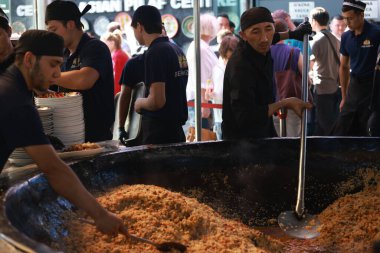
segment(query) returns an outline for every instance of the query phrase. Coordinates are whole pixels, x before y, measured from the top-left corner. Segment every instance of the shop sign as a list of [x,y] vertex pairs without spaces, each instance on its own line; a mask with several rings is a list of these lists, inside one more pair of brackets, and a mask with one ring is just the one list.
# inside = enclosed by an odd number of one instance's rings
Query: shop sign
[[235,7],[239,5],[237,0],[218,0],[218,7]]
[[[135,10],[140,6],[145,5],[151,5],[161,10],[165,8],[168,4],[173,9],[193,9],[193,0],[107,0],[109,1],[104,0],[102,1],[80,1],[78,5],[79,9],[82,10],[88,4],[92,5],[92,7],[89,11],[89,13],[102,13],[125,12]],[[237,4],[237,0],[218,0],[221,4],[225,4],[219,6],[234,6]],[[200,0],[200,7],[212,7],[212,0]]]
[[315,4],[314,1],[309,1],[311,2],[289,2],[289,15],[290,15],[292,19],[298,20],[302,19],[303,21],[304,17],[308,17],[311,10],[314,9]]
[[10,0],[0,0],[0,8],[3,9],[3,10],[9,17],[10,13]]
[[378,19],[379,17],[379,6],[378,4],[380,0],[375,0],[377,1],[364,1],[362,2],[366,3],[365,16],[366,19]]

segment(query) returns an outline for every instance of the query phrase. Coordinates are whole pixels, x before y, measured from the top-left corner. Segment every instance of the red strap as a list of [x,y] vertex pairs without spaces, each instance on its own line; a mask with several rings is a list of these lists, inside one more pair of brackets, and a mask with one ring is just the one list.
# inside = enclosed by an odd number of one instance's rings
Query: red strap
[[[210,108],[221,109],[223,108],[222,104],[215,104],[205,103],[201,103],[201,107],[204,108]],[[188,101],[187,103],[188,107],[194,107],[195,105],[194,106],[194,101]]]

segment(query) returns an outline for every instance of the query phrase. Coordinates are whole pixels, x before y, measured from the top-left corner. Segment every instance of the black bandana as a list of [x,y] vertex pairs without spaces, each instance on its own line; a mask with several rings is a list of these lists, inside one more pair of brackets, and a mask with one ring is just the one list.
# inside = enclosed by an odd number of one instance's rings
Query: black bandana
[[45,19],[45,23],[46,23],[51,20],[61,20],[65,21],[72,20],[78,20],[91,9],[91,5],[87,5],[81,13],[79,9],[75,3],[70,1],[66,1],[56,0],[47,6],[46,10]]
[[241,26],[241,30],[243,31],[249,27],[253,25],[261,23],[266,22],[274,23],[271,13],[267,8],[263,7],[254,7],[245,11],[242,15],[240,20]]
[[56,56],[63,57],[64,43],[62,37],[54,33],[43,30],[29,30],[24,32],[19,39],[15,48],[15,54],[24,53],[29,51],[38,56]]
[[2,9],[0,7],[0,28],[7,29],[9,26],[9,21],[8,17]]

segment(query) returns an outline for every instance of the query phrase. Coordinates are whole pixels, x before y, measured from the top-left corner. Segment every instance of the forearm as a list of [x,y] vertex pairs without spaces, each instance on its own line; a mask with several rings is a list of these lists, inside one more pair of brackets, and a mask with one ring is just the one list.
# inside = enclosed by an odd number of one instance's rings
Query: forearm
[[350,72],[348,67],[341,66],[339,70],[339,75],[340,83],[341,87],[342,99],[345,100],[348,88],[349,82],[349,76]]
[[131,95],[131,89],[128,87],[124,87],[123,85],[122,90],[120,95],[119,106],[119,127],[121,127],[125,126],[125,124],[128,114],[130,105]]
[[84,187],[78,178],[70,168],[65,164],[61,161],[57,168],[52,168],[49,173],[45,173],[46,176],[52,188],[60,195],[66,198],[72,203],[79,208],[83,210],[90,216],[94,219],[96,219],[100,217],[106,213],[105,209],[102,207],[100,205],[96,200]]
[[66,72],[62,72],[60,77],[57,82],[58,85],[65,88],[76,90],[87,90],[93,87],[93,86],[99,77],[99,73],[94,69],[89,67],[85,67],[79,70],[71,70]]

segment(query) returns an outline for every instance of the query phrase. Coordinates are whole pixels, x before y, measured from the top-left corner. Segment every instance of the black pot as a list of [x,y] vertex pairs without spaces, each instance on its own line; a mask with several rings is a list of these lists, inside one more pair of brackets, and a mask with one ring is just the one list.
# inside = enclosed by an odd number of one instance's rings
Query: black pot
[[[194,189],[202,194],[197,195],[199,200],[211,206],[222,213],[225,217],[236,218],[251,226],[266,226],[269,219],[277,218],[280,212],[293,209],[296,201],[300,139],[274,139],[233,142],[228,141],[149,147],[138,147],[71,164],[73,168],[87,188],[93,192],[106,192],[109,188],[124,184],[150,184],[160,186],[189,195]],[[363,188],[363,183],[357,176],[358,169],[371,168],[379,170],[380,152],[380,138],[308,138],[307,150],[305,204],[308,212],[315,214],[320,212],[339,197],[359,191]],[[28,180],[14,185],[8,190],[4,198],[3,212],[0,218],[1,232],[10,238],[39,252],[54,252],[47,245],[53,242],[60,243],[63,236],[67,232],[60,217],[63,211],[75,209],[69,202],[53,193],[44,175],[40,174]],[[347,180],[352,180],[351,187],[342,187]]]

